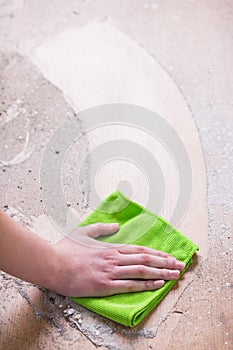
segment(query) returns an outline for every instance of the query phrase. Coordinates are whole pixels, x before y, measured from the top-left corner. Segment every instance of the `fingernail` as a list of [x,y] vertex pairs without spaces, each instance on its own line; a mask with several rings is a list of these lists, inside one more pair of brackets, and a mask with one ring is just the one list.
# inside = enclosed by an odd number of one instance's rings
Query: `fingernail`
[[175,271],[170,271],[170,277],[175,278],[176,278],[180,275],[180,271],[174,270]]
[[176,267],[183,270],[185,266],[185,264],[183,262],[179,261],[176,262]]
[[[154,281],[154,285],[155,284],[159,287],[162,287],[165,283],[165,281],[163,280],[156,280],[158,281]],[[160,286],[158,286],[158,285],[159,285]]]
[[119,227],[119,223],[111,223],[110,226],[115,228]]

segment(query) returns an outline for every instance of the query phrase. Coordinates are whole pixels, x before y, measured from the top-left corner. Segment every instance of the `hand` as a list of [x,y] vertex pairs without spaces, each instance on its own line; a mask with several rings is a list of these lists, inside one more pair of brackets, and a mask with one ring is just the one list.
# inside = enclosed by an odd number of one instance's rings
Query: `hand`
[[185,265],[166,253],[140,246],[112,244],[105,243],[95,240],[95,238],[112,234],[116,232],[119,228],[118,224],[109,224],[98,223],[81,227],[76,229],[68,236],[59,241],[54,247],[56,259],[59,262],[57,272],[54,277],[51,289],[58,293],[69,296],[78,297],[103,296],[129,292],[133,292],[158,289],[163,286],[166,280],[174,280],[178,278]]

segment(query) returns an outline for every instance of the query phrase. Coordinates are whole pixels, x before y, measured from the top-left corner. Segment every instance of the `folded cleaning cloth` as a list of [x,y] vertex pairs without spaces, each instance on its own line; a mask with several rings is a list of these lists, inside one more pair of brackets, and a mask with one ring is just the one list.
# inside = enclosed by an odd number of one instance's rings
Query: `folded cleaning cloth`
[[[116,191],[106,198],[79,226],[83,226],[97,222],[110,223],[119,222],[120,228],[117,233],[107,237],[101,237],[100,240],[104,242],[130,244],[145,246],[171,254],[178,260],[185,263],[185,269],[181,272],[183,274],[192,261],[192,257],[198,247],[169,224],[162,218],[157,216],[138,204],[131,201],[124,195],[120,191]],[[166,281],[163,287],[157,290],[122,294],[104,297],[96,297],[70,298],[74,301],[98,314],[115,321],[126,326],[133,327],[140,323],[143,319],[162,299],[177,281]]]

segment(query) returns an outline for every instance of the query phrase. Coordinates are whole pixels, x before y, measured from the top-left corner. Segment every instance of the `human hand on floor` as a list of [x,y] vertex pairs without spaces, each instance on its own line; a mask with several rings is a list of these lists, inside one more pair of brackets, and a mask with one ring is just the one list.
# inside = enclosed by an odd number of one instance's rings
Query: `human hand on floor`
[[94,239],[115,233],[119,228],[118,224],[109,224],[97,223],[91,225],[79,227],[61,240],[53,247],[57,265],[50,288],[54,291],[61,294],[76,297],[104,296],[122,293],[133,292],[158,289],[163,286],[166,280],[174,280],[178,278],[185,265],[166,253],[157,251],[146,247],[131,245],[125,245],[104,243]]

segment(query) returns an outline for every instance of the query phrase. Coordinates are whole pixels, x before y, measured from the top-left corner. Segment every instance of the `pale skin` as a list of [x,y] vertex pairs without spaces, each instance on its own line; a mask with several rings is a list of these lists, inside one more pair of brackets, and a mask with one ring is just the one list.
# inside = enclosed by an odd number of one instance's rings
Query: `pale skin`
[[184,264],[168,254],[141,246],[107,244],[95,240],[99,237],[114,234],[119,228],[118,224],[108,224],[98,223],[91,225],[77,228],[69,235],[61,240],[54,246],[17,223],[0,210],[0,269],[21,279],[46,288],[63,295],[80,297],[101,296],[157,289],[162,287],[166,280],[176,280],[184,268]]

